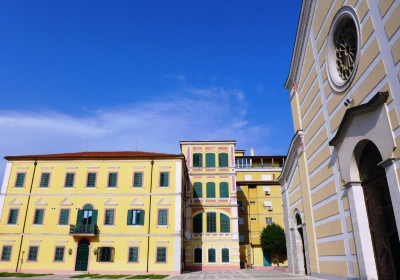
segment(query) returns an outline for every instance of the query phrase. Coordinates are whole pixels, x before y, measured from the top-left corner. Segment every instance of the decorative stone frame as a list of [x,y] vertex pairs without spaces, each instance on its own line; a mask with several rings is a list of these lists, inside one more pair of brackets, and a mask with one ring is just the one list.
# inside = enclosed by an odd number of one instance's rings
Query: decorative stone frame
[[[354,78],[359,62],[361,50],[361,31],[360,22],[356,12],[352,7],[348,6],[344,6],[337,12],[333,20],[328,34],[327,41],[327,51],[326,55],[327,59],[326,69],[329,82],[333,89],[338,92],[343,92],[351,83]],[[340,77],[336,64],[336,48],[334,44],[336,38],[341,30],[343,26],[348,20],[352,20],[356,28],[357,36],[357,51],[353,70],[348,79],[346,80]]]

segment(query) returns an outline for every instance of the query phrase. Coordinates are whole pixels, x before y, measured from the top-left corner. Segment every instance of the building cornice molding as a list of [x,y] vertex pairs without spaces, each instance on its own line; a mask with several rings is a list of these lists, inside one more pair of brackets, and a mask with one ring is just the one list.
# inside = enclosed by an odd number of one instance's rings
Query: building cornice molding
[[292,55],[291,64],[288,77],[284,85],[286,89],[290,91],[292,89],[295,82],[298,82],[302,65],[304,58],[307,45],[307,40],[309,36],[316,3],[316,0],[303,0],[297,30],[295,42]]

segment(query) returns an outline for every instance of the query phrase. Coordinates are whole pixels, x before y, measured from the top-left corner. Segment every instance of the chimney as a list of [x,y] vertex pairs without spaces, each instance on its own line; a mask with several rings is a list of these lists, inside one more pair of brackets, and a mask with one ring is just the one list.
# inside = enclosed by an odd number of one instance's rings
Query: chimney
[[252,147],[250,152],[251,154],[251,156],[254,156],[254,149]]

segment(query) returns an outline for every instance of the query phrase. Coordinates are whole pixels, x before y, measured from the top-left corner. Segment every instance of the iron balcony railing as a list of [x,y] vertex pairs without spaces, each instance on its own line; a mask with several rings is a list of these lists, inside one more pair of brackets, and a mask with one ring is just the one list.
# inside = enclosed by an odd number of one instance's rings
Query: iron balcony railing
[[98,234],[99,232],[99,230],[97,224],[93,224],[79,225],[70,224],[70,232],[68,232],[72,235],[87,234]]
[[269,164],[262,164],[264,165],[258,164],[254,164],[256,165],[236,165],[235,168],[240,169],[244,169],[261,168],[283,168],[283,164],[273,164],[275,165]]

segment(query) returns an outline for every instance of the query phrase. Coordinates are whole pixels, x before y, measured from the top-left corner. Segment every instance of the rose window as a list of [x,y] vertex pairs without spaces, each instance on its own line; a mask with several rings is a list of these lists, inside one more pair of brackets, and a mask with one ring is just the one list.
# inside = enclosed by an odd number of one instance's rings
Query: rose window
[[356,58],[357,52],[357,31],[354,23],[352,20],[348,20],[342,27],[337,36],[335,44],[336,52],[336,65],[338,72],[339,76],[344,80],[348,80],[353,72],[355,65]]

